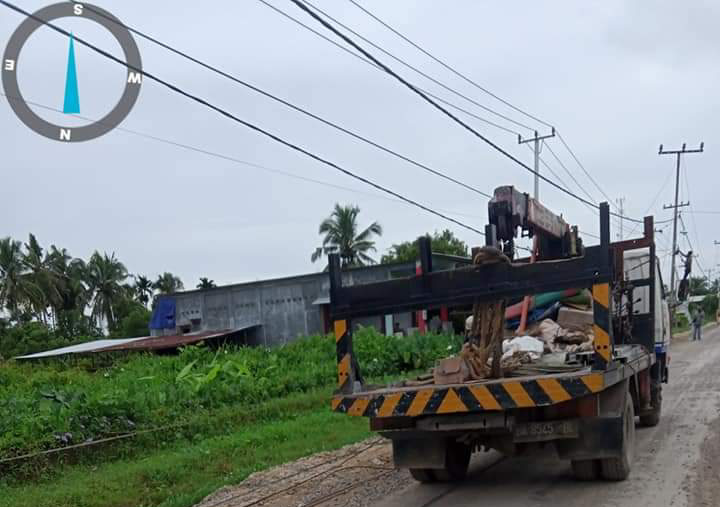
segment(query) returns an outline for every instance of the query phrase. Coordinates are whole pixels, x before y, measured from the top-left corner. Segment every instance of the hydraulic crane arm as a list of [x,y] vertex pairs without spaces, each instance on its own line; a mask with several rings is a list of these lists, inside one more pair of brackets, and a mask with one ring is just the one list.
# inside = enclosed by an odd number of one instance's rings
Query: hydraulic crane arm
[[499,247],[502,240],[503,251],[508,255],[512,256],[518,226],[521,230],[521,236],[537,237],[537,260],[544,260],[565,258],[582,254],[582,246],[578,236],[576,226],[570,227],[561,216],[554,213],[526,193],[519,192],[512,186],[501,186],[496,189],[493,197],[488,205],[489,217],[489,225],[486,231],[487,243]]

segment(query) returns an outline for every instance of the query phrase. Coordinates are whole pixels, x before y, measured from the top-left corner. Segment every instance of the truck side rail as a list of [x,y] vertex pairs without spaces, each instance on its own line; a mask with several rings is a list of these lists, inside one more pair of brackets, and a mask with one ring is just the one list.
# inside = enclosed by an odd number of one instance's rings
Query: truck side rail
[[329,259],[330,289],[330,311],[334,324],[338,370],[338,393],[358,392],[359,366],[353,356],[351,319],[357,317],[436,308],[442,305],[460,305],[572,288],[591,288],[593,299],[595,347],[593,370],[603,371],[608,369],[614,354],[612,315],[612,284],[616,275],[616,266],[610,240],[608,203],[601,203],[600,208],[600,245],[585,248],[583,255],[561,260],[511,264],[501,263],[444,271],[432,272],[429,240],[420,241],[421,274],[406,278],[362,285],[343,287],[339,256],[331,255]]

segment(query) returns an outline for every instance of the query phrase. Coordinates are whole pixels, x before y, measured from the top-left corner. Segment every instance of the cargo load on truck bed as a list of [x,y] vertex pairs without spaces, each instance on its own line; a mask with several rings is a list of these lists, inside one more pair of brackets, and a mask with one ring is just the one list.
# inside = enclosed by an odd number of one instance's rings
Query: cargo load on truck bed
[[[343,287],[338,257],[330,257],[330,298],[337,345],[338,387],[331,404],[335,411],[369,418],[372,429],[393,440],[395,465],[408,468],[421,481],[456,479],[464,475],[471,451],[489,447],[514,455],[531,446],[552,441],[561,458],[570,459],[577,478],[625,479],[632,464],[635,415],[646,425],[658,424],[661,402],[661,383],[667,381],[666,357],[670,326],[655,251],[652,217],[645,218],[643,238],[610,243],[608,205],[600,206],[600,245],[583,246],[575,228],[549,219],[548,235],[527,214],[533,202],[525,193],[526,207],[517,207],[523,196],[502,186],[490,206],[491,223],[486,230],[486,247],[474,250],[472,265],[434,272],[428,238],[419,238],[420,268],[418,276],[364,285]],[[462,351],[438,362],[432,370],[416,378],[382,386],[366,385],[352,347],[352,318],[433,309],[450,307],[471,314]],[[533,258],[512,260],[515,227],[539,236]],[[535,304],[554,292],[551,311]],[[508,322],[518,317],[517,304],[522,304],[518,324]],[[537,310],[534,323],[528,316],[529,309]]]

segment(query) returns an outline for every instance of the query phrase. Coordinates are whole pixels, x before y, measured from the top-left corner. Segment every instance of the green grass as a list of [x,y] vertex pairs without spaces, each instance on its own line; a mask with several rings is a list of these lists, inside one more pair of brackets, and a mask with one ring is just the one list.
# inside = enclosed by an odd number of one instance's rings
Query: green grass
[[[0,506],[188,506],[223,485],[238,482],[253,471],[355,441],[369,435],[367,419],[331,414],[329,407],[336,376],[335,343],[333,337],[313,336],[276,348],[235,348],[216,351],[201,347],[188,347],[175,357],[141,354],[109,359],[98,358],[25,363],[0,363],[0,459],[63,446],[58,437],[68,435],[69,444],[173,424],[180,426],[123,440],[0,465]],[[419,335],[403,338],[387,337],[365,328],[354,334],[355,352],[368,382],[393,380],[432,365],[438,359],[459,350],[461,338],[447,335]]]
[[13,507],[118,507],[134,506],[181,507],[190,506],[224,485],[238,483],[253,472],[321,451],[334,449],[370,436],[366,418],[355,418],[331,413],[327,407],[297,414],[284,420],[255,423],[229,431],[225,435],[206,438],[193,443],[179,442],[171,447],[103,465],[77,465],[67,467],[59,478],[3,488],[0,506]]

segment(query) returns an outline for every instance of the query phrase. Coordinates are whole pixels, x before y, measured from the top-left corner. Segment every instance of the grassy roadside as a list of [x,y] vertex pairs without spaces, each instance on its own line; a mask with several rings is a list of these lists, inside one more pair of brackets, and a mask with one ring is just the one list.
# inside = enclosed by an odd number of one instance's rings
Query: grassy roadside
[[89,465],[83,464],[66,466],[59,477],[35,482],[31,484],[11,485],[1,488],[0,507],[124,507],[129,506],[188,507],[224,485],[240,482],[251,473],[313,453],[337,448],[369,436],[367,420],[330,413],[328,406],[328,393],[319,392],[314,396],[325,406],[293,414],[282,420],[258,421],[229,430],[225,434],[192,441],[178,442],[164,449],[158,449],[127,459],[118,460],[104,465]]

